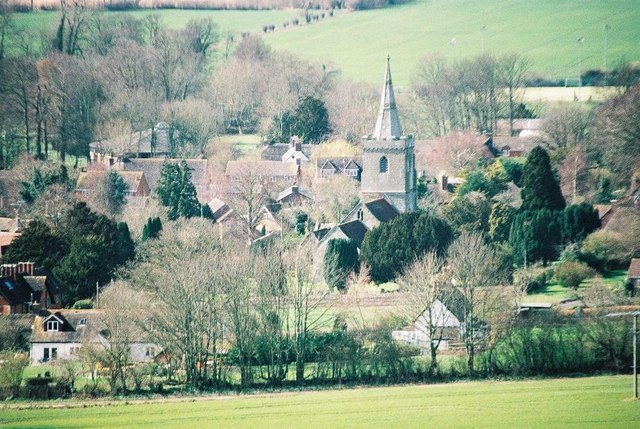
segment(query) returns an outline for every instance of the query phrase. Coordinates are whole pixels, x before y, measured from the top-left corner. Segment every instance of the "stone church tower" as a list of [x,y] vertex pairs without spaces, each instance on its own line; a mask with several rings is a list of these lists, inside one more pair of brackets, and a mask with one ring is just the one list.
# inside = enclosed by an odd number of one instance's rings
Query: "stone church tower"
[[363,168],[361,184],[361,193],[364,201],[385,197],[402,213],[415,211],[417,207],[416,178],[414,146],[414,140],[412,136],[403,134],[397,111],[390,70],[389,57],[387,63],[384,86],[382,90],[380,106],[374,134],[363,137]]

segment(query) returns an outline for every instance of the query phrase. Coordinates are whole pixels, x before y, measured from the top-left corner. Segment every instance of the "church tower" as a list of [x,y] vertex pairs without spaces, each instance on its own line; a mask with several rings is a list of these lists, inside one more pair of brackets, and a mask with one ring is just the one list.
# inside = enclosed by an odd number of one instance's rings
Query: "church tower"
[[416,211],[417,205],[415,160],[414,148],[415,144],[412,135],[403,135],[396,106],[391,76],[389,58],[388,56],[384,85],[382,90],[380,106],[374,134],[363,137],[363,169],[361,183],[361,191],[363,200],[367,201],[385,196],[401,213]]

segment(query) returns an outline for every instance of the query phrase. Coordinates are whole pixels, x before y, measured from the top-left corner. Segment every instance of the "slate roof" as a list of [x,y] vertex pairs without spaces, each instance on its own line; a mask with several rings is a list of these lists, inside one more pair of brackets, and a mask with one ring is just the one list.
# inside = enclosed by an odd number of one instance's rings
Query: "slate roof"
[[346,169],[357,169],[358,171],[362,171],[362,157],[352,157],[334,158],[324,157],[316,159],[316,166],[318,170],[327,169],[333,169],[337,173],[342,173]]
[[290,196],[296,195],[300,196],[305,199],[312,200],[313,198],[308,194],[297,186],[293,186],[286,189],[279,193],[276,199],[277,202],[280,202],[286,198]]
[[[177,164],[181,163],[181,159],[173,159],[169,158],[161,159],[153,158],[149,159],[129,158],[124,161],[121,165],[122,170],[118,171],[142,171],[151,191],[153,191],[157,188],[163,165],[166,162]],[[187,159],[186,162],[192,176],[192,181],[200,196],[201,190],[197,187],[207,187],[209,183],[208,164],[206,159]]]
[[232,160],[227,163],[226,172],[226,176],[240,176],[248,174],[254,174],[260,176],[296,176],[298,171],[298,166],[294,163],[288,163],[279,161],[257,160]]
[[[276,161],[281,161],[286,153],[292,148],[290,143],[276,143],[274,144],[264,146],[260,156],[261,160]],[[301,144],[301,152],[305,155],[308,160],[313,152],[314,146],[309,144]]]
[[629,278],[640,278],[640,258],[632,258],[627,276]]
[[212,211],[214,220],[218,221],[231,211],[231,208],[223,201],[217,198],[213,198],[208,204]]
[[[48,311],[41,311],[36,317],[33,324],[31,343],[80,343],[84,341],[94,341],[106,327],[100,317],[101,310],[66,310],[53,313]],[[45,331],[45,321],[53,317],[62,321],[62,325],[58,331]],[[81,325],[80,323],[84,318],[85,324]]]
[[349,222],[338,225],[338,227],[347,237],[355,242],[360,249],[365,235],[367,231],[367,227],[359,220]]
[[23,303],[31,301],[31,294],[35,293],[35,292],[28,283],[19,277],[15,279],[7,277],[0,277],[0,293],[10,305],[25,304]]
[[[80,191],[86,190],[89,191],[95,191],[108,172],[103,170],[90,170],[85,172],[81,172],[78,177],[76,189]],[[144,176],[144,171],[116,171],[116,173],[120,175],[128,187],[128,191],[134,193],[138,191],[140,184]]]
[[[101,153],[111,153],[123,155],[152,154],[152,129],[147,129],[141,132],[136,132],[111,140],[106,140],[90,143],[91,150]],[[169,136],[170,128],[167,123],[161,122],[155,126],[156,141],[154,153],[157,155],[166,155],[169,151]],[[178,138],[178,132],[174,130],[174,138]]]
[[400,214],[396,208],[392,205],[389,202],[386,198],[381,198],[364,203],[369,210],[375,218],[381,222],[387,222],[395,218]]
[[441,171],[445,171],[452,175],[458,174],[458,170],[455,166],[455,161],[457,157],[457,152],[461,153],[468,157],[474,157],[486,159],[493,159],[494,155],[489,147],[485,143],[488,137],[469,133],[452,133],[435,139],[415,141],[416,170],[419,174],[424,171],[430,177],[438,177]]

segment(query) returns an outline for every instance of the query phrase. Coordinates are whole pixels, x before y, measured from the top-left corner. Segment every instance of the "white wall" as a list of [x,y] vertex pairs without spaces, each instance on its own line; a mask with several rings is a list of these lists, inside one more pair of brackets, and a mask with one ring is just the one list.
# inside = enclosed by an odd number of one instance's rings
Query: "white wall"
[[72,348],[78,348],[82,345],[79,343],[31,343],[31,364],[35,365],[43,363],[44,353],[44,348],[49,348],[49,360],[51,360],[51,348],[57,348],[57,355],[56,359],[60,360],[63,359],[72,359],[76,357],[72,352]]

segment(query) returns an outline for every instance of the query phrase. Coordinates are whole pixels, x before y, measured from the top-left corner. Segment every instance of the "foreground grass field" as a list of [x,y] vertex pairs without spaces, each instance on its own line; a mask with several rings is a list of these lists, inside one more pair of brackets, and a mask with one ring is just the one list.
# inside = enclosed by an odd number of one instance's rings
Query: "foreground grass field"
[[151,427],[174,428],[217,427],[249,428],[258,427],[289,428],[295,427],[316,428],[347,427],[380,428],[407,428],[422,427],[454,429],[459,428],[640,428],[640,402],[631,400],[631,380],[629,376],[602,376],[585,378],[503,382],[471,382],[437,385],[386,387],[256,395],[240,397],[200,398],[182,402],[104,405],[84,408],[36,409],[19,409],[0,408],[0,426],[8,428],[126,428]]

